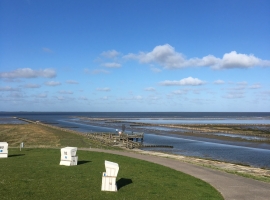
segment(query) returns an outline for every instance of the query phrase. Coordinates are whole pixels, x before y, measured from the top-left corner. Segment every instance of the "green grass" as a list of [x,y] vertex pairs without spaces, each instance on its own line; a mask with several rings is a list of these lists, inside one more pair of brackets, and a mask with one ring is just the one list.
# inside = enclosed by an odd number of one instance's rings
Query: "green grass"
[[[213,200],[223,199],[220,193],[207,183],[193,177],[166,167],[152,163],[122,156],[103,153],[80,151],[76,151],[80,161],[77,166],[60,166],[60,149],[25,149],[21,150],[9,148],[9,158],[0,159],[0,193],[1,199],[83,199],[157,199],[215,199]],[[120,169],[117,177],[119,192],[107,192],[101,191],[101,186],[102,174],[105,170],[104,161],[118,162]]]
[[72,132],[49,127],[36,124],[0,124],[0,141],[4,141],[9,143],[9,147],[19,147],[20,142],[24,142],[26,147],[63,147],[68,146],[85,147],[113,149],[122,150],[117,147],[108,146],[97,141],[88,138],[83,134],[76,134]]

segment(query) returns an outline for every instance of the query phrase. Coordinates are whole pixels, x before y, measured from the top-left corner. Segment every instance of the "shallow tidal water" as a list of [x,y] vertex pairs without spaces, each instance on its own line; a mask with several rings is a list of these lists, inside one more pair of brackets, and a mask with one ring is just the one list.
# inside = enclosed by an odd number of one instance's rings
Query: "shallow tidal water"
[[[146,150],[160,151],[168,153],[211,159],[235,163],[239,163],[256,167],[265,167],[270,169],[270,144],[259,143],[256,145],[245,142],[229,142],[218,140],[204,139],[196,137],[188,137],[172,134],[174,129],[163,127],[154,127],[137,127],[133,128],[145,132],[144,143],[147,144],[173,145],[173,148],[146,148]],[[167,123],[172,124],[175,119],[171,119],[172,116],[177,117],[177,124],[179,124],[179,114],[171,113],[167,114],[161,113],[119,113],[39,113],[0,113],[0,122],[2,117],[11,117],[15,116],[38,121],[45,123],[50,123],[53,125],[67,128],[81,132],[87,133],[96,132],[116,132],[116,129],[121,130],[122,123],[106,123],[103,121],[91,123],[74,117],[77,116],[102,118],[121,118],[122,120],[126,120],[126,132],[129,133],[134,130],[129,126],[133,121],[137,121],[145,123],[154,122],[153,124],[160,122],[162,124]],[[208,113],[200,114],[199,118],[193,119],[196,115],[191,113],[187,113],[182,121],[183,124],[192,123],[195,121],[202,124],[217,123],[223,122],[225,124],[229,123],[246,124],[270,124],[270,113],[255,114],[251,113],[246,114],[240,113],[237,117],[235,113],[218,113],[220,114],[214,113],[215,117]],[[234,116],[228,116],[224,119],[225,114]],[[187,120],[188,115],[193,117]],[[159,134],[155,134],[158,130]],[[220,117],[223,117],[221,121]]]

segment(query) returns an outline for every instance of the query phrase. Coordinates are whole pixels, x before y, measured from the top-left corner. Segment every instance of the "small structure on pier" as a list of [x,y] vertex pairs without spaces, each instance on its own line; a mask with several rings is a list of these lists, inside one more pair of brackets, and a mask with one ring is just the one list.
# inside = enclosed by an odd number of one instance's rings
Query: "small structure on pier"
[[[131,134],[121,133],[120,135],[111,133],[92,133],[86,135],[88,136],[88,137],[95,140],[99,141],[104,144],[109,145],[125,146],[126,147],[131,149],[134,148],[139,148],[142,144],[144,136],[144,134],[142,133],[135,133]],[[135,139],[136,141],[136,142],[134,141]],[[140,139],[140,143],[139,141]]]

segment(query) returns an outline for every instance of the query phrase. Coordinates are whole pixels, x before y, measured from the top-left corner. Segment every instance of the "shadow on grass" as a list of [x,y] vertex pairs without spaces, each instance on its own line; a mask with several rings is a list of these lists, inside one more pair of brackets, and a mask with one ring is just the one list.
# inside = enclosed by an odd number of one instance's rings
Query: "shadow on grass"
[[78,161],[77,164],[78,165],[86,164],[87,163],[92,161],[80,160],[82,161]]
[[20,156],[24,156],[26,154],[15,154],[13,155],[8,155],[8,157],[15,157]]
[[132,183],[133,183],[131,179],[122,178],[118,180],[116,184],[117,184],[117,189],[119,190],[123,187]]

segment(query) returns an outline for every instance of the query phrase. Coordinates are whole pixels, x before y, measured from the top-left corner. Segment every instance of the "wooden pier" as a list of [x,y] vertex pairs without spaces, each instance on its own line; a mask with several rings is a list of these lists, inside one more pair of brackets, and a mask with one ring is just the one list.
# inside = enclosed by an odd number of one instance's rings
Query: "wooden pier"
[[142,145],[143,148],[150,148],[154,147],[159,148],[173,148],[173,146],[171,145]]
[[[144,134],[142,133],[135,133],[129,134],[121,133],[123,134],[101,133],[88,133],[87,136],[89,138],[100,141],[102,143],[109,145],[115,145],[125,147],[131,149],[136,148],[140,148],[142,145]],[[135,139],[136,141],[136,142],[134,141]]]

